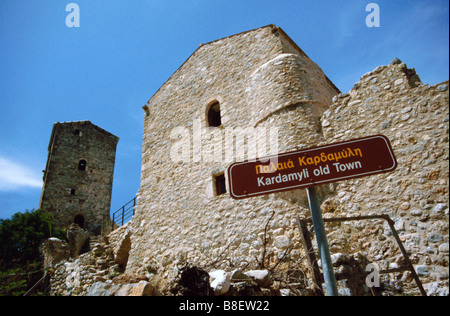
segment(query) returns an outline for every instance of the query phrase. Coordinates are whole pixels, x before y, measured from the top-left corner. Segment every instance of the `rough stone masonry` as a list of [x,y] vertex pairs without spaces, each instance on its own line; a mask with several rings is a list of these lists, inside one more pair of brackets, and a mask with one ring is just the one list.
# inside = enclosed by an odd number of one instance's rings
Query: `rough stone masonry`
[[[449,104],[448,81],[434,86],[423,84],[415,72],[397,59],[362,76],[349,93],[341,93],[314,62],[279,28],[271,25],[201,45],[152,97],[145,107],[141,182],[136,213],[132,220],[108,236],[116,254],[127,249],[126,272],[144,275],[156,272],[164,278],[170,278],[181,264],[190,263],[210,271],[259,268],[286,269],[304,260],[305,252],[301,245],[296,219],[309,217],[306,194],[300,190],[235,201],[219,185],[227,179],[222,176],[228,165],[240,158],[236,155],[219,154],[219,159],[203,159],[205,154],[219,147],[229,151],[224,145],[226,132],[261,128],[266,131],[275,128],[279,153],[377,134],[389,137],[398,160],[396,172],[319,186],[324,217],[388,214],[396,223],[396,228],[428,293],[434,295],[448,294],[449,225],[448,220],[448,124]],[[362,254],[382,268],[401,266],[403,259],[387,225],[378,219],[338,224],[327,224],[326,229],[332,253]],[[170,135],[176,129],[189,132],[190,137],[177,150],[186,149],[184,158],[173,162],[170,153],[180,140]],[[240,147],[266,139],[269,133],[254,133],[252,137],[236,132],[234,136]],[[419,294],[408,272],[390,274],[390,280],[400,282],[414,294]],[[210,119],[211,108],[221,116],[215,126]],[[195,132],[204,136],[195,142]]]
[[54,123],[48,149],[48,158],[43,178],[44,182],[39,207],[51,213],[56,224],[61,227],[67,227],[74,222],[94,235],[100,234],[102,230],[108,227],[115,159],[116,149],[119,138],[88,121]]

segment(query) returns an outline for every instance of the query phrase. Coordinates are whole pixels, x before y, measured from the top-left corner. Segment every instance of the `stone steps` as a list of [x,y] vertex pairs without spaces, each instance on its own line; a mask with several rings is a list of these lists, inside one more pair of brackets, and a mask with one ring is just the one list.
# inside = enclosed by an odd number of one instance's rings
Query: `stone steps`
[[100,244],[104,241],[103,240],[102,236],[98,235],[100,236],[90,236],[89,243],[89,249],[92,250],[96,244]]

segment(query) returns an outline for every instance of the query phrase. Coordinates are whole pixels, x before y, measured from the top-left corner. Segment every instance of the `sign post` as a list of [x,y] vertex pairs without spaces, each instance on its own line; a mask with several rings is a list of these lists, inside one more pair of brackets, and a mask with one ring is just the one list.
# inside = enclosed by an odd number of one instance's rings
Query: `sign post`
[[306,188],[320,255],[327,292],[327,295],[334,296],[338,295],[335,277],[328,244],[324,227],[316,185],[363,177],[393,171],[397,168],[397,162],[389,141],[385,136],[381,135],[367,137],[308,149],[285,153],[243,162],[233,163],[227,168],[228,182],[228,191],[233,199],[241,199],[302,188]]
[[338,296],[337,286],[334,272],[328,243],[325,230],[318,196],[317,191],[315,186],[307,187],[307,194],[315,232],[319,251],[319,255],[321,260],[324,279],[326,287],[327,296]]

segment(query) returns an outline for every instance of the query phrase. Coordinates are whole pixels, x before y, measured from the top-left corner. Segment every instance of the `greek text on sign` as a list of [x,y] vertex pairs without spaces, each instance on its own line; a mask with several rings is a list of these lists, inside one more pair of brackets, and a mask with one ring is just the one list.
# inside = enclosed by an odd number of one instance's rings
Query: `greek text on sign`
[[254,161],[234,163],[228,167],[229,191],[231,196],[236,199],[241,199],[261,195],[302,188],[310,186],[340,181],[392,171],[396,169],[397,162],[388,139],[383,134],[367,137],[293,152],[285,153],[274,156],[259,158]]

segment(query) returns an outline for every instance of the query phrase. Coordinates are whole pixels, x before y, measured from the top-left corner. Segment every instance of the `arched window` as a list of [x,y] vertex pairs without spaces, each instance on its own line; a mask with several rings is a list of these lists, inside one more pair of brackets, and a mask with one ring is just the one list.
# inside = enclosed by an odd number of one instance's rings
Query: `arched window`
[[222,125],[221,117],[220,104],[218,101],[214,101],[209,107],[207,114],[208,126],[211,127],[217,127]]
[[87,170],[86,169],[87,164],[86,160],[83,159],[79,161],[79,163],[78,170],[83,171]]

